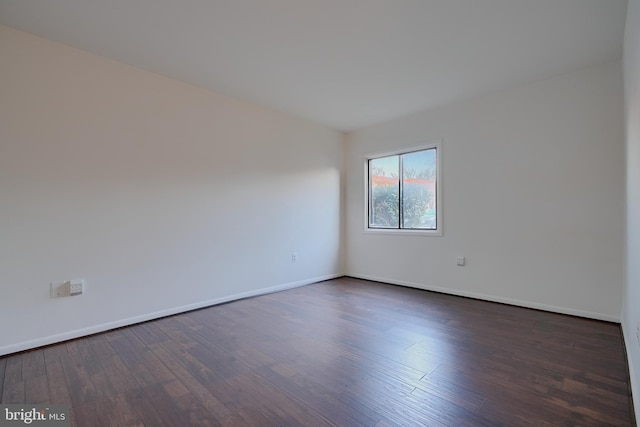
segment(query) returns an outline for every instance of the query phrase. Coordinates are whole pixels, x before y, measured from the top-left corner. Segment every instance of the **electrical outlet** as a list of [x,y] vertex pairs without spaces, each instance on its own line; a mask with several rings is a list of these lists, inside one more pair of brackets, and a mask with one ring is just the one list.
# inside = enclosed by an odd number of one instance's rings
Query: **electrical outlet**
[[84,282],[81,280],[53,282],[50,283],[50,297],[52,298],[74,296],[83,294],[84,290]]
[[82,281],[79,281],[75,282],[70,282],[69,285],[69,295],[72,296],[80,295],[83,293],[84,289],[84,285]]
[[458,256],[456,259],[457,266],[465,266],[466,262],[466,260],[465,256]]
[[297,252],[292,252],[291,257],[291,262],[296,262],[297,260],[298,255]]
[[636,332],[636,336],[638,344],[640,344],[640,320],[638,320],[637,325]]

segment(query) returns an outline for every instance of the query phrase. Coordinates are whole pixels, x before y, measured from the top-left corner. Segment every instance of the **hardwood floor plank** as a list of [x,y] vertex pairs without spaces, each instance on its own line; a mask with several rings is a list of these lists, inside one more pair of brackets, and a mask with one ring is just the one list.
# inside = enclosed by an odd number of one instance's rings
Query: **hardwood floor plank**
[[51,400],[49,394],[48,379],[46,375],[39,375],[41,376],[30,377],[26,377],[25,382],[25,402],[35,403],[33,404],[47,403]]
[[0,357],[0,391],[2,388],[3,383],[4,385],[5,371],[7,360],[9,358],[6,358]]
[[177,403],[177,405],[180,410],[183,425],[196,426],[218,427],[222,426],[221,421],[218,415],[210,411],[202,402],[190,395],[186,395],[172,400]]
[[471,412],[477,411],[487,398],[479,393],[465,387],[464,384],[450,382],[427,376],[417,383],[416,389],[429,393],[434,394],[449,402],[457,405]]
[[90,376],[85,365],[84,361],[77,350],[77,342],[82,340],[77,340],[64,343],[66,354],[61,359],[62,365],[69,388],[69,392],[71,399],[70,404],[79,405],[92,401],[97,397],[96,391],[91,381]]
[[129,397],[128,401],[131,406],[137,413],[145,426],[161,427],[166,426],[172,426],[169,419],[160,411],[165,409],[161,404],[159,408],[153,403],[155,403],[147,393],[143,390],[141,394]]
[[205,382],[204,384],[191,374],[189,369],[185,365],[179,353],[174,353],[170,350],[165,349],[164,344],[154,346],[153,351],[158,357],[184,386],[205,405],[208,410],[220,418],[224,418],[234,415],[221,401],[217,395],[214,387],[214,393],[210,392],[208,388],[212,383]]
[[175,380],[165,382],[162,384],[165,391],[170,397],[176,399],[190,394],[190,391],[180,381],[173,379]]
[[0,358],[0,403],[56,403],[70,405],[71,425],[76,426],[335,426],[513,426],[602,425],[631,426],[629,381],[619,325],[350,278],[342,278],[185,313]]
[[621,414],[627,412],[627,408],[612,408],[613,405],[604,402],[585,393],[577,393],[563,390],[551,389],[548,395],[548,400],[556,405],[571,410],[571,412],[583,415],[590,418],[603,425],[616,425],[620,423],[622,419],[616,414]]
[[45,364],[44,357],[44,353],[42,349],[36,349],[24,353],[23,362],[23,366],[22,373],[25,378],[38,377],[46,374]]
[[357,389],[347,389],[340,393],[339,398],[348,405],[364,413],[368,413],[389,421],[392,425],[401,426],[414,426],[419,425],[439,427],[448,425],[435,417],[421,412],[414,407],[403,402],[401,398],[390,398],[381,394],[375,393],[369,393],[365,390]]
[[133,377],[138,385],[142,387],[147,385],[154,384],[163,379],[171,379],[172,377],[169,372],[160,365],[154,362],[156,358],[146,345],[129,329],[123,329],[119,338],[111,341],[110,346],[114,351],[127,373]]
[[[224,406],[224,411],[215,411],[216,415],[222,420],[227,420],[238,419],[246,421],[251,418],[266,419],[262,407],[265,402],[258,396],[253,393],[248,393],[238,384],[240,384],[235,378],[229,381],[225,380],[218,382],[205,385],[211,394],[216,396],[220,403]],[[271,423],[276,423],[277,419],[271,419]]]
[[131,329],[145,345],[159,344],[170,339],[170,337],[160,330],[154,322],[147,322],[138,324],[131,327]]
[[260,402],[269,402],[268,407],[260,406],[263,410],[268,410],[273,417],[282,425],[290,426],[332,426],[337,424],[330,422],[321,415],[312,410],[301,402],[298,396],[292,395],[284,392],[256,373],[252,373],[244,375],[239,375],[227,381],[235,388],[244,389],[251,389],[253,395],[257,397]]
[[580,396],[580,399],[583,403],[592,408],[597,408],[603,412],[609,412],[618,413],[629,409],[622,398],[625,394],[591,386],[585,383],[569,378],[564,378],[561,390],[571,396]]
[[13,403],[22,403],[26,402],[25,391],[25,385],[24,381],[19,381],[5,384],[3,388],[1,399],[2,403],[8,404]]
[[[215,376],[206,379],[206,382],[215,382],[251,371],[247,366],[239,362],[229,353],[220,349],[214,345],[207,345],[199,344],[187,350],[187,353],[195,360]],[[198,368],[200,372],[203,369]]]
[[309,404],[310,408],[320,414],[331,414],[331,421],[340,426],[372,426],[378,421],[377,418],[371,418],[368,414],[359,412],[340,401],[333,390],[320,385],[310,378],[301,373],[293,371],[282,375],[283,367],[274,366],[260,369],[259,374],[280,389],[296,397]]
[[146,416],[146,420],[152,420],[154,411],[158,418],[163,421],[158,425],[177,426],[184,425],[184,417],[178,409],[175,401],[168,395],[162,386],[158,385],[152,385],[144,388],[143,391],[144,400],[150,403],[153,409],[145,408]]
[[49,392],[49,403],[56,404],[68,404],[71,402],[71,398],[63,367],[59,357],[61,346],[50,346],[44,349],[45,364],[46,368]]
[[6,357],[6,362],[4,380],[5,385],[7,384],[11,385],[23,381],[23,359],[22,354]]
[[116,355],[104,359],[103,362],[104,369],[108,376],[107,378],[116,393],[134,393],[139,392],[140,386],[132,372],[128,369],[122,360]]
[[2,398],[4,385],[4,381],[6,369],[7,358],[0,358],[0,403],[2,403]]
[[72,421],[78,426],[110,427],[106,422],[107,421],[98,417],[98,412],[96,407],[97,403],[94,401],[81,404],[77,404],[72,407],[74,411]]
[[132,406],[130,400],[121,395],[119,395],[110,400],[109,405],[105,408],[107,416],[108,424],[112,426],[117,426],[144,427],[145,425],[142,419],[136,410]]

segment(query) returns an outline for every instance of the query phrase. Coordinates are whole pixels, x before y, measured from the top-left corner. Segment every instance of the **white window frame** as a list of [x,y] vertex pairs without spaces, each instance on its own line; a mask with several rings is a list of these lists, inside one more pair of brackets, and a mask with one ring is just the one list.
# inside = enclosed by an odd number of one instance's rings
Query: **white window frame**
[[[365,155],[364,164],[364,233],[373,234],[400,235],[414,235],[439,237],[443,236],[443,201],[442,178],[442,160],[443,154],[442,145],[442,140],[438,140],[420,145],[402,148],[390,151],[372,153]],[[369,199],[370,195],[369,186],[369,161],[373,159],[389,156],[407,154],[412,152],[426,150],[436,148],[436,229],[395,229],[369,228]]]

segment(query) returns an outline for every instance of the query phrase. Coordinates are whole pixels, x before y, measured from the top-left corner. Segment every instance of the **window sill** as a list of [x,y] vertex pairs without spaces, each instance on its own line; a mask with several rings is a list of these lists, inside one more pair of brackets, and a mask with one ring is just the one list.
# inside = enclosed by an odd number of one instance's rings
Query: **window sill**
[[441,229],[435,230],[417,230],[413,229],[409,230],[403,229],[377,229],[365,228],[362,233],[369,234],[396,235],[410,235],[414,236],[437,237],[442,237],[443,234]]

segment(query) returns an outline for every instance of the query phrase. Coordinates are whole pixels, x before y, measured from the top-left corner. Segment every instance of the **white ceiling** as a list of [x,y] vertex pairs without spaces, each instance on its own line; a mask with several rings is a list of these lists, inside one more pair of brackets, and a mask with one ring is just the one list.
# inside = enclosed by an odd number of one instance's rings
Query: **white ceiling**
[[621,58],[627,0],[0,0],[0,23],[157,73],[313,120],[340,130],[352,130],[409,113],[468,98],[605,61]]

